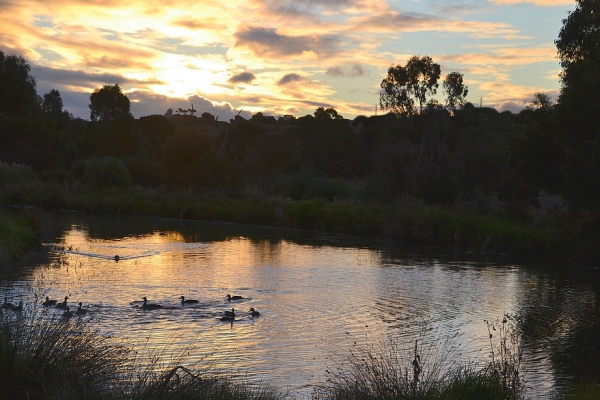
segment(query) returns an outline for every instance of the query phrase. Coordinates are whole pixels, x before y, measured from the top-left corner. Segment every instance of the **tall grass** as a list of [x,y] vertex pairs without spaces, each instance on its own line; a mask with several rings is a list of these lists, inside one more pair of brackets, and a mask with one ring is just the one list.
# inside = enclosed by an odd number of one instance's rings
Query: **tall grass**
[[[429,341],[423,338],[415,340],[414,346],[406,347],[393,340],[375,343],[366,343],[354,342],[348,358],[338,363],[335,370],[329,370],[329,377],[325,383],[316,387],[312,399],[333,400],[401,400],[456,399],[467,400],[471,399],[510,400],[523,399],[525,391],[523,380],[520,372],[522,356],[519,343],[519,336],[513,326],[509,324],[509,316],[504,316],[504,320],[491,323],[486,321],[490,330],[490,362],[482,364],[459,362],[458,357],[460,350],[459,343],[451,337],[444,340],[439,338]],[[499,332],[497,337],[493,332]]]
[[273,400],[286,398],[284,394],[264,385],[251,384],[238,377],[214,373],[206,366],[185,364],[185,356],[167,358],[159,349],[151,350],[141,358],[136,357],[136,351],[119,343],[116,339],[99,334],[89,320],[75,317],[65,318],[53,309],[41,311],[27,306],[22,312],[0,309],[0,399],[81,399],[98,400],[211,399],[258,399]]

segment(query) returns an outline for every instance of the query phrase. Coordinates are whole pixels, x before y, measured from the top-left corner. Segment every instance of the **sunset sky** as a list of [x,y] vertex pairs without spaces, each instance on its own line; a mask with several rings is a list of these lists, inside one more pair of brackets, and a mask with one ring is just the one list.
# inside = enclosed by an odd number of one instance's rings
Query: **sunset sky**
[[403,64],[413,55],[430,56],[442,67],[442,77],[453,71],[461,72],[469,89],[468,100],[498,109],[518,111],[531,100],[536,90],[556,95],[560,86],[558,75],[560,71],[554,43],[567,12],[575,8],[575,2],[567,0],[415,0],[294,0],[162,1],[103,0],[0,0],[0,51],[22,55],[30,62],[40,95],[54,88],[60,91],[66,109],[78,117],[89,119],[89,96],[94,89],[106,84],[118,83],[132,102],[134,117],[165,113],[168,108],[193,108],[201,112],[209,112],[226,121],[239,111],[246,117],[259,111],[267,115],[311,115],[317,107],[333,107],[346,118],[374,114],[381,83],[390,65]]

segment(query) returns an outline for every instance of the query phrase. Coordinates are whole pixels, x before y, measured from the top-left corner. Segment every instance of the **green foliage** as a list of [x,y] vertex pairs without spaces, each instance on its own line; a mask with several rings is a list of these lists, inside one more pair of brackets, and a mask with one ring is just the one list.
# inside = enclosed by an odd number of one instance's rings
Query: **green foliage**
[[136,122],[136,125],[140,131],[146,138],[152,147],[151,157],[156,161],[160,160],[162,154],[161,150],[162,146],[166,139],[174,134],[176,130],[175,124],[169,119],[161,115],[152,115],[139,118]]
[[206,151],[195,161],[186,167],[183,177],[184,184],[191,184],[199,188],[215,188],[226,184],[232,173],[232,167],[229,162],[221,157],[213,151]]
[[97,189],[108,188],[126,188],[132,185],[133,180],[125,164],[118,158],[110,156],[106,156],[101,158],[93,158],[86,160],[83,164],[83,174],[82,178],[83,182],[89,186]]
[[0,271],[5,272],[7,268],[13,266],[23,258],[26,254],[39,246],[39,220],[34,212],[29,212],[13,213],[9,214],[0,210]]
[[155,162],[140,154],[126,158],[124,161],[127,168],[136,184],[144,186],[157,186],[163,183],[165,173],[162,164]]
[[[166,172],[169,183],[180,184],[188,184],[193,183],[189,180],[194,176],[195,168],[193,164],[199,161],[202,156],[207,152],[215,149],[214,137],[209,134],[203,134],[184,132],[177,132],[165,140],[162,151],[162,159]],[[191,167],[189,174],[185,172]]]

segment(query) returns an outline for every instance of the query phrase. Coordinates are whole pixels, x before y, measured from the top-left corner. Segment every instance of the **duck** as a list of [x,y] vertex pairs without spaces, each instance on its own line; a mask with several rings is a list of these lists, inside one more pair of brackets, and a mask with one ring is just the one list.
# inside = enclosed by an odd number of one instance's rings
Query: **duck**
[[56,305],[56,308],[63,309],[67,309],[67,302],[68,296],[65,296],[64,301]]
[[13,309],[16,307],[13,304],[8,302],[6,297],[5,296],[4,303],[2,304],[2,308],[9,309]]
[[240,300],[245,298],[243,297],[238,295],[232,296],[229,294],[226,295],[226,296],[229,302],[230,301],[235,300]]
[[231,310],[232,311],[224,311],[223,313],[224,317],[228,317],[235,318],[235,311],[233,307]]
[[256,311],[253,307],[251,308],[250,308],[249,312],[250,312],[252,317],[256,317],[260,316],[260,312]]
[[180,299],[182,304],[188,304],[199,303],[199,300],[190,299],[186,300],[184,296],[181,296]]
[[226,321],[231,322],[235,321],[235,316],[227,316],[225,315],[220,318],[220,321]]
[[52,306],[57,304],[57,300],[53,299],[49,299],[48,295],[47,297],[46,295],[46,300],[41,304],[44,306]]
[[75,313],[78,315],[84,315],[88,312],[87,311],[86,309],[82,309],[82,302],[79,302],[78,305],[78,307]]
[[116,262],[118,263],[120,259],[119,255],[115,255],[113,258],[115,261]]
[[64,317],[62,318],[69,318],[73,316],[73,312],[70,311],[70,307],[67,306],[62,316]]
[[158,304],[151,304],[153,303],[148,304],[147,301],[147,297],[143,297],[144,302],[143,303],[142,308],[150,310],[159,309],[163,308],[163,306]]

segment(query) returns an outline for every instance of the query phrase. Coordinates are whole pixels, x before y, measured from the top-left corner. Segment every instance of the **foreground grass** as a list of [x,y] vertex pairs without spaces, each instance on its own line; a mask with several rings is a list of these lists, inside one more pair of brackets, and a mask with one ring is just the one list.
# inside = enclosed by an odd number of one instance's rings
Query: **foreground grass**
[[65,318],[51,310],[31,313],[0,309],[0,399],[67,399],[112,400],[129,399],[133,400],[156,399],[259,399],[272,400],[283,399],[285,395],[265,385],[251,384],[235,377],[227,377],[215,374],[199,365],[184,365],[182,358],[172,360],[166,364],[162,363],[159,354],[149,355],[144,362],[135,359],[133,349],[124,346],[112,338],[101,335],[95,331],[88,321],[75,318]]
[[407,350],[394,341],[379,343],[366,343],[354,342],[348,358],[340,362],[334,373],[330,369],[328,381],[315,389],[315,398],[326,400],[371,400],[380,399],[384,400],[409,399],[423,400],[436,399],[465,399],[515,400],[524,398],[525,388],[520,371],[522,360],[519,338],[508,315],[503,320],[488,323],[488,329],[493,329],[497,336],[490,335],[490,362],[482,365],[461,363],[456,361],[460,348],[454,340],[437,339],[427,344],[423,339],[416,340],[412,349]]
[[[268,385],[251,383],[239,378],[213,373],[199,362],[191,365],[187,363],[184,355],[163,363],[160,352],[141,357],[137,352],[114,339],[99,334],[87,319],[65,318],[54,309],[40,310],[28,305],[22,312],[0,309],[0,398],[21,399],[87,399],[94,400],[149,399],[254,399],[275,400],[289,398],[287,394],[272,388]],[[422,339],[417,340],[412,353],[403,352],[393,344],[355,346],[351,351],[347,363],[327,380],[326,384],[314,388],[312,398],[325,400],[350,399],[521,399],[524,391],[520,375],[521,358],[518,344],[506,322],[495,322],[500,333],[496,342],[490,341],[491,362],[482,366],[456,364],[451,360],[453,348],[442,347],[436,340],[423,350]],[[191,349],[184,349],[183,355]]]

